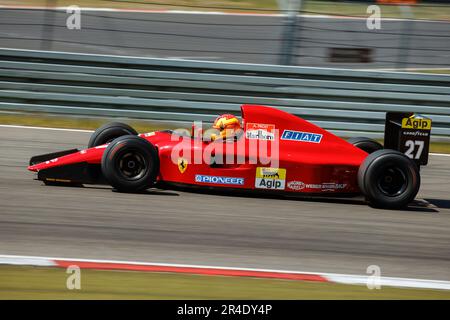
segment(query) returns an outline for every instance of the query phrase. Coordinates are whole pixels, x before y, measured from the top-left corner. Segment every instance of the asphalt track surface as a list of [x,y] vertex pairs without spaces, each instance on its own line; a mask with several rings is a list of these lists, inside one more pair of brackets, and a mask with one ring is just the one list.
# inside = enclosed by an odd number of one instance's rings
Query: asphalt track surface
[[[274,64],[279,63],[283,36],[283,16],[256,16],[201,14],[81,11],[81,30],[67,30],[66,21],[69,15],[65,11],[25,10],[0,9],[0,47],[40,50],[48,50],[85,53],[143,56],[147,57]],[[293,64],[307,66],[364,68],[430,68],[449,67],[450,45],[450,22],[417,21],[405,23],[397,20],[382,20],[380,30],[368,30],[365,19],[356,19],[301,16],[297,28],[293,52],[294,56]],[[330,48],[367,48],[371,50],[369,63],[330,62]],[[362,16],[367,14],[361,11]]]
[[360,200],[309,201],[192,193],[166,190],[151,190],[143,194],[119,194],[105,186],[78,188],[44,186],[41,182],[33,180],[34,175],[26,169],[29,158],[34,155],[77,147],[85,147],[91,133],[0,127],[0,254],[4,254],[142,261],[149,262],[245,267],[354,274],[365,274],[368,265],[379,265],[383,276],[408,277],[450,281],[450,157],[431,156],[430,165],[422,170],[423,184],[418,198],[424,198],[435,205],[412,208],[402,211],[377,210],[369,207]]

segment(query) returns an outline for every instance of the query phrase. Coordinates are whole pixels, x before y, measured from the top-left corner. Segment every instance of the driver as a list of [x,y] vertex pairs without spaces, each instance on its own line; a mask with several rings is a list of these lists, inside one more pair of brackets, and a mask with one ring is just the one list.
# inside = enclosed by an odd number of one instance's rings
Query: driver
[[242,131],[239,119],[235,116],[231,114],[224,114],[217,117],[214,123],[212,128],[219,130],[219,136],[215,134],[211,134],[211,140],[215,140],[220,138],[225,139],[236,138]]

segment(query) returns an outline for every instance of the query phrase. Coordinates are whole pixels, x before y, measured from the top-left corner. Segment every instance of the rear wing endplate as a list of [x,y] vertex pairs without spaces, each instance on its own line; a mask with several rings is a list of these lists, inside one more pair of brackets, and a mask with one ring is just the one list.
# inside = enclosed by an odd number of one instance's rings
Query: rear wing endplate
[[400,151],[419,165],[426,165],[428,161],[429,148],[431,131],[431,119],[425,117],[415,113],[393,112],[388,112],[386,116],[384,142],[384,147],[387,149],[392,149]]

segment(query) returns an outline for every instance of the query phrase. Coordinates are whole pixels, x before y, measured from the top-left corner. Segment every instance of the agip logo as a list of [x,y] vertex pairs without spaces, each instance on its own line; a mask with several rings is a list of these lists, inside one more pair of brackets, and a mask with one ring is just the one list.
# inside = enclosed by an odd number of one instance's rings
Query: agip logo
[[429,130],[431,130],[431,119],[418,118],[412,117],[408,117],[410,118],[403,118],[402,121],[402,128],[409,129]]
[[256,171],[255,182],[255,188],[264,189],[272,189],[283,190],[285,189],[286,169],[280,168],[261,167],[257,167]]

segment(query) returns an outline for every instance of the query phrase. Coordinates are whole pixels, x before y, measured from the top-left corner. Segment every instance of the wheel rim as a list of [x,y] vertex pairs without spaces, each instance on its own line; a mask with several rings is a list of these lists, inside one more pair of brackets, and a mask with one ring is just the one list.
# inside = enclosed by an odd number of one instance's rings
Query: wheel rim
[[405,172],[399,168],[394,166],[390,166],[383,169],[378,178],[377,185],[380,191],[384,194],[392,197],[397,196],[401,194],[406,190],[407,186],[407,180]]
[[140,152],[136,150],[131,151],[129,150],[124,152],[117,157],[117,167],[118,171],[125,179],[130,180],[138,180],[144,176],[148,168],[148,165],[144,155]]

